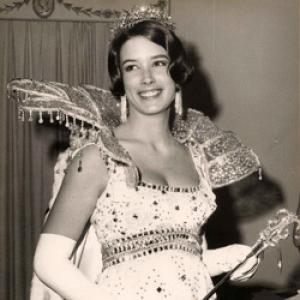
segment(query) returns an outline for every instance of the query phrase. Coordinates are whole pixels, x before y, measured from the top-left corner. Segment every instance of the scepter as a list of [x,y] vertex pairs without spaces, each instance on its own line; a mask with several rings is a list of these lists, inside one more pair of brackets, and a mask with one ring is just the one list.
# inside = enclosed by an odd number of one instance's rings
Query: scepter
[[[289,235],[289,231],[288,226],[293,223],[296,223],[298,228],[300,227],[300,220],[295,214],[290,212],[286,209],[280,209],[276,214],[274,219],[269,220],[267,226],[264,230],[259,233],[259,237],[255,243],[251,248],[250,252],[243,261],[239,263],[230,271],[219,280],[214,287],[202,300],[207,300],[214,294],[215,294],[219,287],[227,281],[229,280],[231,275],[244,264],[247,260],[253,256],[258,256],[269,247],[274,247],[278,244],[280,240],[286,239]],[[279,267],[281,267],[281,261],[279,261]]]

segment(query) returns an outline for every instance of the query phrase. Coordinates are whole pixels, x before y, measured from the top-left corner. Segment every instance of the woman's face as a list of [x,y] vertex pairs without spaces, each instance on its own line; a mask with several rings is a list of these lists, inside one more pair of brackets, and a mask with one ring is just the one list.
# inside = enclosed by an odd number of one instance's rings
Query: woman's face
[[169,57],[167,52],[162,46],[158,45],[143,37],[134,37],[124,43],[120,52],[120,64],[125,91],[130,107],[130,114],[134,110],[140,113],[148,115],[158,114],[159,113],[167,110],[174,99],[175,93],[175,84],[168,71],[169,61]]

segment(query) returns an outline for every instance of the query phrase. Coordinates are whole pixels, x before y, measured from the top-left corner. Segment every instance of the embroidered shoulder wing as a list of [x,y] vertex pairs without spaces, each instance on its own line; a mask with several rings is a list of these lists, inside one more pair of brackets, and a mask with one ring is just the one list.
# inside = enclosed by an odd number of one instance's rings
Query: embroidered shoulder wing
[[190,109],[188,111],[186,120],[178,120],[175,122],[174,131],[175,136],[182,142],[191,143],[195,144],[204,156],[207,164],[206,168],[211,185],[214,188],[225,186],[240,180],[246,177],[256,171],[260,168],[260,163],[258,158],[254,151],[242,143],[238,137],[232,132],[228,131],[224,131],[219,128],[207,117],[200,112]]
[[39,113],[39,122],[43,123],[43,114],[48,113],[50,118],[50,122],[53,122],[55,117],[56,120],[65,121],[67,127],[69,124],[69,117],[73,118],[73,123],[77,120],[81,121],[98,128],[102,125],[102,121],[99,109],[96,104],[85,89],[81,87],[72,87],[66,84],[55,82],[44,82],[27,79],[18,79],[11,81],[8,85],[8,92],[9,96],[15,98],[19,103],[19,111],[21,119],[25,119],[27,114],[30,121],[32,118],[32,113]]
[[111,128],[119,125],[120,114],[119,103],[109,91],[91,85],[73,86],[56,82],[46,82],[27,79],[15,79],[8,83],[7,88],[8,96],[14,99],[18,102],[19,116],[22,120],[28,119],[29,121],[33,120],[34,115],[38,115],[39,123],[43,123],[43,118],[48,114],[50,122],[58,121],[70,129],[70,146],[73,151],[77,150],[88,144],[96,143],[111,157],[116,160],[128,165],[133,164],[128,154],[119,144],[115,137],[113,136]]

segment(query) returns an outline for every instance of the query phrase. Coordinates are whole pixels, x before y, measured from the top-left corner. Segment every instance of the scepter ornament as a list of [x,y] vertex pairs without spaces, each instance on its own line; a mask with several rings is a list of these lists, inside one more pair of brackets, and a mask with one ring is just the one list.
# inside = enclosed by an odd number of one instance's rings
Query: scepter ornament
[[[229,279],[232,274],[247,261],[250,257],[254,256],[258,256],[269,247],[276,247],[280,240],[286,239],[289,235],[289,230],[288,226],[296,222],[296,227],[300,229],[300,219],[295,214],[290,212],[286,209],[280,209],[276,214],[274,218],[268,221],[268,225],[264,230],[259,233],[259,237],[251,249],[251,252],[247,255],[245,259],[223,277],[215,286],[202,300],[208,300],[214,294],[215,294],[218,288]],[[278,262],[278,266],[281,270],[282,265],[281,258]],[[296,238],[300,238],[297,235]]]

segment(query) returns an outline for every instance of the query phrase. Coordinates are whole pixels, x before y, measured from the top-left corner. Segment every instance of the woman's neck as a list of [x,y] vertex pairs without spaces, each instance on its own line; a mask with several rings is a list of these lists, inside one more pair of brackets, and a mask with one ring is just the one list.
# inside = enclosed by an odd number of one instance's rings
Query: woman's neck
[[173,141],[173,137],[169,127],[169,111],[160,114],[154,115],[142,115],[137,113],[130,116],[125,124],[121,125],[117,131],[120,139],[129,140],[135,140],[154,147],[158,148],[163,147],[169,144]]

